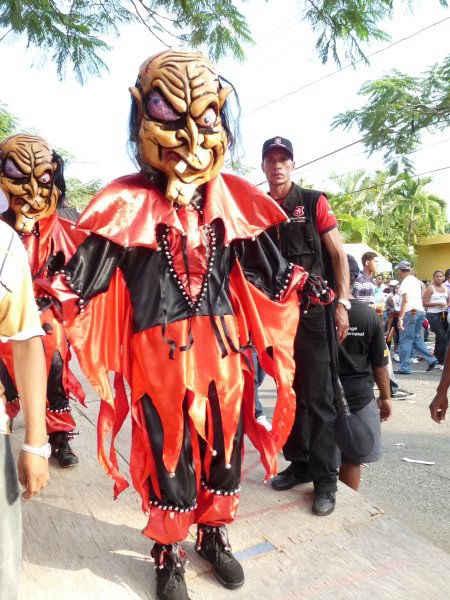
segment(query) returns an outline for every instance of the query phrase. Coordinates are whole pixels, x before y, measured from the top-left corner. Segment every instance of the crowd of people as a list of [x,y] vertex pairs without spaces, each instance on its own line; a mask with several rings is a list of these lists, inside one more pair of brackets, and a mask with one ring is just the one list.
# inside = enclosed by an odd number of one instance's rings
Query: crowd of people
[[[324,193],[299,187],[292,180],[295,150],[288,139],[276,136],[262,144],[262,168],[269,185],[269,197],[239,177],[220,174],[226,147],[233,144],[227,98],[233,91],[208,59],[195,52],[168,50],[147,59],[140,68],[135,87],[131,87],[130,140],[139,172],[113,181],[92,200],[75,226],[60,216],[65,190],[62,159],[40,137],[23,133],[0,142],[0,188],[7,201],[0,225],[0,497],[0,598],[15,600],[21,548],[17,534],[20,525],[19,493],[9,445],[9,420],[23,407],[26,437],[19,457],[19,476],[27,499],[47,485],[50,452],[64,468],[79,463],[69,443],[75,428],[68,401],[85,397],[69,366],[70,346],[76,353],[82,370],[101,399],[98,421],[98,459],[114,482],[115,497],[129,485],[118,468],[113,441],[130,411],[132,420],[131,477],[149,520],[141,533],[154,542],[150,553],[155,563],[158,600],[188,600],[184,575],[185,555],[182,544],[191,525],[197,525],[196,552],[211,564],[219,583],[232,590],[244,584],[244,570],[232,552],[226,527],[234,521],[239,499],[244,433],[256,447],[276,493],[306,482],[314,483],[313,513],[321,518],[335,511],[338,479],[358,490],[361,464],[381,459],[381,423],[392,413],[391,397],[410,394],[397,386],[385,340],[394,339],[402,376],[411,372],[411,360],[420,353],[431,368],[444,362],[447,339],[448,289],[438,271],[425,294],[406,260],[398,264],[400,283],[377,276],[376,253],[362,256],[363,272],[344,249],[335,216]],[[272,423],[268,423],[256,393],[266,371],[277,380],[277,405]],[[449,358],[431,410],[434,421],[445,419],[450,372]],[[434,356],[423,342],[424,305],[437,341]],[[289,466],[277,474],[276,456],[281,448]],[[116,373],[112,391],[107,372]],[[111,433],[110,452],[104,447]]]

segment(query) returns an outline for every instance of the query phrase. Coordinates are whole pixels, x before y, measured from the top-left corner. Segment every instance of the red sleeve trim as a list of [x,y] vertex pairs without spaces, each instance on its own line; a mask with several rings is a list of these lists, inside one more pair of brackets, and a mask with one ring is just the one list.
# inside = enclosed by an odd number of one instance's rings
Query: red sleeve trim
[[333,228],[337,226],[337,222],[335,216],[331,207],[325,195],[321,194],[317,202],[316,211],[317,228],[320,235],[322,235]]

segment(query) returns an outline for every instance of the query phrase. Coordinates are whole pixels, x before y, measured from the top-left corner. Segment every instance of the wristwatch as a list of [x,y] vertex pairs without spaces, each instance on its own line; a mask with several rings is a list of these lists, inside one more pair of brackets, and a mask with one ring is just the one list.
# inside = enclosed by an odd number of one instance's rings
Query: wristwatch
[[342,298],[337,298],[337,302],[343,305],[347,310],[347,311],[351,309],[351,304],[349,300]]
[[51,454],[51,447],[49,443],[46,443],[39,447],[34,447],[24,443],[21,449],[26,452],[37,455],[45,459],[49,458]]

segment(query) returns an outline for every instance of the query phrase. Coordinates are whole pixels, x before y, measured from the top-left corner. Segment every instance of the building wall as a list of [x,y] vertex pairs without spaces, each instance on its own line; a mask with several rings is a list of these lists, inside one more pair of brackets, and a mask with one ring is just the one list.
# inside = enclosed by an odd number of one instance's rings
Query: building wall
[[441,243],[421,245],[416,245],[416,258],[417,256],[416,266],[417,278],[422,279],[431,280],[435,270],[439,269],[445,272],[446,268],[450,268],[450,242],[445,243]]

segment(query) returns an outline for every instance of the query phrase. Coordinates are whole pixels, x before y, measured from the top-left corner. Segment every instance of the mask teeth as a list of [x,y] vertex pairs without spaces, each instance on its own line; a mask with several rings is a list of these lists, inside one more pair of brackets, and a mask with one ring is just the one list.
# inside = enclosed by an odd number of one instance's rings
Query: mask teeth
[[176,164],[175,169],[176,171],[181,174],[182,172],[183,174],[187,167],[187,166],[186,162],[183,160],[181,160]]

